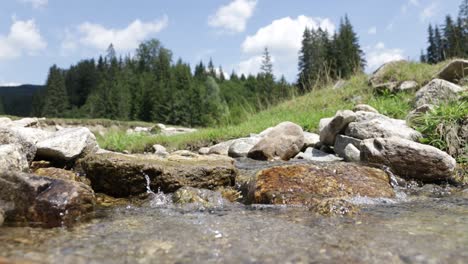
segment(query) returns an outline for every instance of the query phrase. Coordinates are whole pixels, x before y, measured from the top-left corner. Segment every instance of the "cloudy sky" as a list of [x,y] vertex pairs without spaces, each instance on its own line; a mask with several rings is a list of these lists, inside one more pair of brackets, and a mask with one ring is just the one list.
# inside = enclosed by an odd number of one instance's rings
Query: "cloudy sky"
[[365,51],[369,72],[385,61],[404,58],[418,60],[421,48],[426,46],[426,31],[428,23],[441,23],[446,14],[456,15],[461,0],[330,0],[326,1],[304,0],[204,0],[197,1],[179,0],[115,0],[111,1],[97,0],[0,0],[0,85],[25,83],[44,84],[48,69],[53,63],[65,68],[81,59],[95,57],[104,53],[109,44],[113,43],[119,54],[132,54],[141,41],[152,38],[158,38],[168,48],[172,50],[176,59],[180,57],[192,65],[201,60],[207,61],[211,56],[216,65],[221,65],[226,72],[254,73],[258,71],[263,49],[267,45],[273,57],[275,74],[284,75],[292,82],[297,74],[297,56],[304,27],[322,27],[334,32],[342,15],[347,13],[359,36],[361,45]]

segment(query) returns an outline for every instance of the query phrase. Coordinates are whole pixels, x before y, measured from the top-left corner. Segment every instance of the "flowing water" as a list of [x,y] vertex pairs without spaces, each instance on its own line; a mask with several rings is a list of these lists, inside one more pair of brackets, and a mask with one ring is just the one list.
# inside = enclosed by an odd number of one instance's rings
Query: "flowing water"
[[70,228],[58,228],[50,229],[15,227],[0,227],[0,256],[12,260],[36,263],[468,263],[468,191],[430,186],[412,190],[394,200],[357,198],[352,201],[362,206],[361,213],[352,217],[322,217],[305,208],[297,207],[230,204],[215,210],[187,209],[170,203],[171,197],[160,192],[155,193],[148,188],[148,200],[142,204],[131,204],[97,209],[94,219]]

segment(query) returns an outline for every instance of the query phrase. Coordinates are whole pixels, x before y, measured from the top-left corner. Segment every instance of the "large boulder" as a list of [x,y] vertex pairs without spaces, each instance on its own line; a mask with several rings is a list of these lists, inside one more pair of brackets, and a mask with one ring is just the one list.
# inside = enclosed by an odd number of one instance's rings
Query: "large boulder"
[[217,155],[202,156],[192,153],[190,155],[182,153],[171,154],[168,158],[164,159],[156,156],[146,155],[127,155],[115,153],[104,153],[100,154],[91,154],[77,162],[82,171],[91,181],[91,185],[96,192],[101,192],[116,197],[124,197],[141,194],[147,191],[147,182],[145,177],[149,178],[151,183],[150,185],[151,189],[156,190],[160,189],[165,192],[173,192],[182,187],[186,186],[198,188],[213,189],[222,186],[234,186],[237,171],[234,166],[234,160],[228,157]]
[[333,120],[333,117],[329,118],[324,118],[320,119],[319,123],[319,127],[318,128],[320,134],[324,128]]
[[26,155],[28,162],[33,162],[31,161],[35,158],[37,149],[35,145],[29,140],[28,140],[22,136],[18,133],[9,128],[4,127],[0,127],[0,145],[9,144],[16,144],[21,146],[20,152]]
[[81,217],[93,211],[95,203],[95,197],[92,189],[88,186],[81,183],[70,181],[55,179],[23,173],[7,171],[0,171],[0,201],[5,204],[5,219],[7,222],[24,223],[29,223],[32,225],[39,225],[47,227],[54,227],[71,224]]
[[361,160],[366,162],[386,165],[391,168],[393,172],[402,177],[412,179],[419,180],[425,182],[434,182],[453,179],[456,165],[456,161],[448,154],[434,147],[399,138],[382,138],[366,139],[361,144]]
[[373,72],[369,79],[369,84],[373,87],[375,87],[384,83],[386,83],[393,80],[391,80],[385,79],[387,78],[389,74],[388,73],[389,71],[396,68],[400,65],[407,64],[408,62],[404,60],[395,60],[397,61],[392,61],[384,64],[377,69]]
[[21,145],[16,144],[10,144],[6,145],[0,145],[0,170],[27,172],[29,171],[29,165],[26,156],[22,151]]
[[434,79],[416,93],[415,100],[415,106],[419,107],[425,104],[432,104],[437,105],[445,102],[449,102],[458,100],[462,91],[466,90],[465,89],[457,85],[447,81],[440,79]]
[[350,163],[322,163],[320,164],[303,164],[287,166],[274,167],[260,171],[256,176],[254,203],[267,204],[283,204],[306,205],[312,205],[323,199],[334,198],[349,198],[358,196],[373,197],[394,197],[394,192],[390,184],[389,176],[383,171],[378,169]]
[[233,158],[246,157],[251,149],[262,139],[258,136],[256,137],[242,138],[234,140],[230,146],[229,147],[228,151],[228,155]]
[[13,121],[12,125],[14,126],[21,127],[34,127],[38,125],[39,119],[37,118],[31,118],[27,117],[29,118],[24,118],[17,120]]
[[10,118],[6,117],[0,117],[0,126],[9,126],[11,125],[13,121]]
[[367,112],[357,112],[356,122],[353,122],[348,125],[345,131],[345,135],[355,138],[360,139],[378,138],[399,137],[404,139],[413,140],[417,140],[421,137],[420,133],[406,125],[406,121],[404,120],[393,119],[383,115]]
[[347,110],[338,111],[334,117],[320,132],[320,141],[326,145],[333,146],[335,141],[336,136],[341,133],[347,128],[348,124],[352,122],[356,119],[356,115],[353,111]]
[[301,127],[291,122],[283,122],[271,129],[249,152],[247,157],[258,160],[271,160],[277,157],[283,160],[288,160],[290,159],[299,153],[304,145],[304,135]]
[[468,60],[464,59],[455,59],[450,62],[441,70],[436,74],[436,78],[442,79],[452,83],[459,83],[459,82],[462,78],[466,78],[468,75]]
[[336,156],[337,155],[330,154],[314,148],[310,147],[305,150],[305,151],[298,154],[295,158],[297,160],[305,160],[309,161],[326,162],[332,162],[339,161],[343,160],[341,158]]
[[377,110],[373,107],[369,105],[365,104],[360,104],[356,105],[353,109],[354,113],[355,112],[361,111],[366,112],[379,113],[378,110]]
[[25,140],[34,145],[43,140],[51,136],[53,133],[51,132],[36,128],[28,127],[12,126],[8,128],[18,135],[24,138]]
[[66,128],[52,134],[51,136],[37,143],[37,155],[40,159],[57,161],[60,162],[67,162],[72,161],[78,158],[97,151],[98,147],[97,142],[95,137],[88,128]]

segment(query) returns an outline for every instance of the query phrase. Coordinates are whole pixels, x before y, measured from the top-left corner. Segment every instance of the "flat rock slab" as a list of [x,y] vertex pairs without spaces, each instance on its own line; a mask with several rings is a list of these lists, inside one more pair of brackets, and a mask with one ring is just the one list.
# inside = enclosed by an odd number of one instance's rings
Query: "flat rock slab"
[[160,189],[164,192],[173,192],[184,186],[199,188],[214,189],[221,186],[234,186],[237,171],[234,166],[234,160],[228,157],[217,155],[201,156],[196,154],[188,155],[172,155],[164,159],[156,156],[142,155],[126,155],[114,153],[104,153],[102,154],[92,154],[78,161],[78,163],[84,173],[91,181],[91,185],[96,192],[101,192],[116,197],[127,197],[133,195],[137,195],[146,192],[147,186],[145,175],[150,179],[150,183],[151,189],[156,190]]
[[382,170],[355,164],[341,163],[309,164],[302,164],[269,168],[259,172],[256,177],[256,185],[254,197],[254,202],[261,204],[281,204],[304,205],[313,205],[322,199],[335,198],[347,198],[359,196],[373,197],[382,197],[391,198],[395,195],[388,175]]
[[0,202],[5,203],[5,221],[8,222],[29,224],[34,226],[55,227],[72,224],[80,217],[84,216],[94,210],[95,198],[93,190],[88,186],[84,184],[76,182],[51,178],[18,172],[2,171],[0,174]]
[[468,60],[464,59],[455,59],[450,62],[439,72],[436,75],[437,78],[445,80],[453,83],[457,83],[463,78],[464,78],[468,76]]

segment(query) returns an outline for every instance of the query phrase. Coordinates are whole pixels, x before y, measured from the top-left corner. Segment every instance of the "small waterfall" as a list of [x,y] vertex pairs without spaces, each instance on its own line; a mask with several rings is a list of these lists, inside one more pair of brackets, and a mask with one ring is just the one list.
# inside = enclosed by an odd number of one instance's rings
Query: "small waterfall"
[[158,192],[156,193],[150,188],[151,181],[148,175],[143,172],[142,173],[146,180],[146,188],[151,200],[150,201],[150,206],[158,208],[165,207],[172,203],[171,197],[170,196],[163,193],[160,188],[158,188]]
[[383,170],[390,176],[390,183],[393,188],[395,192],[396,198],[398,200],[405,200],[407,197],[406,192],[405,194],[403,190],[405,187],[400,186],[400,185],[397,178],[390,168],[391,167],[385,166],[383,166]]

